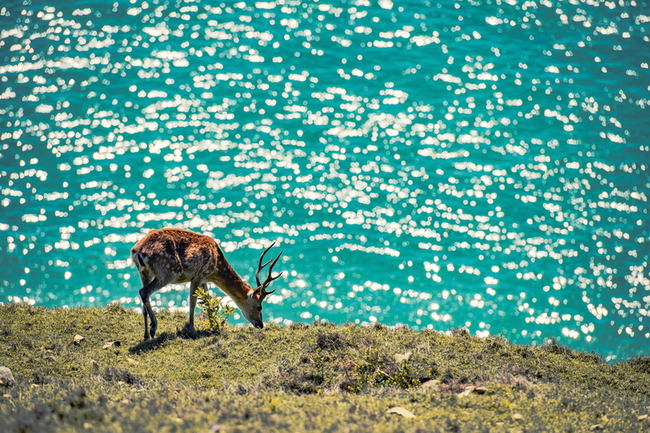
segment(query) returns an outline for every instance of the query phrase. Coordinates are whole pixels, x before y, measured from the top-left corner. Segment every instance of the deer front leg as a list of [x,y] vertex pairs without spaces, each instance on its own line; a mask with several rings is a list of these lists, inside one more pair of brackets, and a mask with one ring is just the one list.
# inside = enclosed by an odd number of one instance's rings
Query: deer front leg
[[[157,321],[153,310],[150,304],[150,297],[152,293],[161,288],[156,278],[154,280],[139,290],[143,305],[144,327],[144,339],[146,340],[155,336],[157,325]],[[148,316],[151,320],[151,328],[148,327]]]
[[[190,290],[190,295],[189,302],[190,306],[189,315],[189,326],[191,331],[194,332],[194,315],[197,301],[196,290],[198,287],[202,287],[199,284],[191,283]],[[204,288],[205,291],[205,287]]]

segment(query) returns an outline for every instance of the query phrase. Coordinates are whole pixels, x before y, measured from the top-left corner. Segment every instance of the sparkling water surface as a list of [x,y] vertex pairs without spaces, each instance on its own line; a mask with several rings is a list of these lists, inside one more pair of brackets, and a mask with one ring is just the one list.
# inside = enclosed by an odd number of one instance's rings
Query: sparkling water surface
[[[501,335],[517,343],[540,343],[551,337],[576,349],[593,350],[611,360],[646,354],[650,337],[649,217],[650,111],[650,5],[637,1],[459,1],[455,2],[327,1],[224,2],[192,1],[7,1],[0,8],[0,303],[26,302],[51,307],[105,305],[113,300],[138,309],[140,281],[129,256],[130,248],[150,229],[173,226],[207,233],[219,240],[232,266],[250,282],[262,250],[275,240],[284,253],[276,268],[286,270],[265,305],[265,320],[286,324],[324,319],[335,322],[405,324],[417,329],[467,327],[474,336]],[[154,295],[155,306],[187,311],[188,288],[172,285]]]

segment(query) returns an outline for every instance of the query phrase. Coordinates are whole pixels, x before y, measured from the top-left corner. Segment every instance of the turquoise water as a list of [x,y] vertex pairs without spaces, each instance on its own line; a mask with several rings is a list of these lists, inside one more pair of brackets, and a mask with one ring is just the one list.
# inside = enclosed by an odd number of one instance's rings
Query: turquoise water
[[[208,233],[220,241],[233,267],[250,281],[262,249],[275,240],[284,253],[276,268],[285,270],[265,308],[265,320],[286,324],[324,319],[336,322],[403,324],[419,329],[465,327],[475,336],[501,335],[518,343],[540,343],[551,336],[574,348],[596,351],[611,360],[646,353],[650,337],[649,184],[650,7],[644,2],[548,1],[367,2],[221,2],[102,1],[52,2],[8,0],[0,8],[0,303],[26,302],[47,306],[105,305],[116,300],[138,309],[139,280],[128,251],[149,229],[172,226]],[[154,296],[155,306],[187,311],[187,287],[168,287]]]

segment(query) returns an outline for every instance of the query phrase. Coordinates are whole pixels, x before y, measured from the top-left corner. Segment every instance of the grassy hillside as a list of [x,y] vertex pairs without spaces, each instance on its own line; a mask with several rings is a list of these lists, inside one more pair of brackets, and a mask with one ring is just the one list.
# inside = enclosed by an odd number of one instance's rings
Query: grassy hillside
[[131,432],[140,431],[172,432],[327,431],[378,432],[403,431],[650,431],[650,358],[640,358],[612,365],[593,355],[576,352],[552,342],[542,347],[516,346],[497,336],[481,340],[459,330],[448,335],[430,331],[374,327],[306,325],[283,327],[269,324],[262,330],[228,326],[219,334],[202,331],[192,334],[183,331],[186,314],[160,312],[157,338],[142,343],[142,316],[115,304],[107,308],[53,309],[12,305],[0,307],[0,366],[10,367],[18,384],[0,389],[0,432],[92,431]]

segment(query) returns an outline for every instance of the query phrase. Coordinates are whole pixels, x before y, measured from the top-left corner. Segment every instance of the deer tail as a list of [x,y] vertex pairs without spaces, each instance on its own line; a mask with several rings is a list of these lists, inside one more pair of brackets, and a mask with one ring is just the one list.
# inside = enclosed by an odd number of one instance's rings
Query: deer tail
[[138,252],[132,252],[132,259],[138,268],[143,268],[145,267],[145,263],[146,255],[142,253]]

